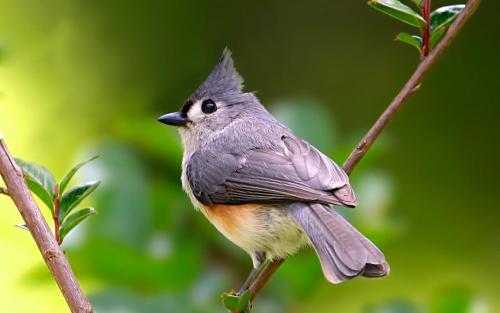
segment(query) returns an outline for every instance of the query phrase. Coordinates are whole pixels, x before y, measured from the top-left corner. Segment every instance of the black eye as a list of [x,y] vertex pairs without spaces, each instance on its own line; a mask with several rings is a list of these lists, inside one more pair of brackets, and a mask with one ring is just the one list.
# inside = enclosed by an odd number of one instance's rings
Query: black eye
[[202,104],[201,109],[203,113],[208,114],[215,112],[217,109],[217,107],[214,101],[210,99],[207,99],[202,102]]

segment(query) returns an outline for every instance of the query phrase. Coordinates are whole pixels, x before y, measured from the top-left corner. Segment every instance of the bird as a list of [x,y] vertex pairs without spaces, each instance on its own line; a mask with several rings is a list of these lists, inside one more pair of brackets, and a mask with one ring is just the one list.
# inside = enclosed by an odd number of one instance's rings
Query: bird
[[306,141],[294,135],[290,129],[278,121],[261,103],[254,93],[243,91],[243,79],[235,68],[231,52],[226,48],[215,67],[206,79],[188,98],[179,111],[165,114],[158,118],[159,122],[177,127],[183,147],[181,183],[193,204],[223,235],[250,255],[253,265],[253,269],[240,292],[248,288],[258,272],[270,262],[287,258],[306,246],[312,246],[317,254],[325,279],[335,284],[361,276],[372,278],[386,276],[390,269],[383,253],[368,239],[351,225],[333,206],[356,207],[357,199],[346,172],[327,156]]

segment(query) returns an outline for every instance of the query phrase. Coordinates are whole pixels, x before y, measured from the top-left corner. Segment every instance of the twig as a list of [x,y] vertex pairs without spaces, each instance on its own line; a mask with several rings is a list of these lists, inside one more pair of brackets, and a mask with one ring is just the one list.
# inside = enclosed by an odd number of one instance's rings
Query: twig
[[271,262],[256,279],[252,285],[250,289],[251,292],[250,299],[253,300],[269,279],[285,260],[286,259],[279,259]]
[[48,267],[55,279],[72,313],[89,313],[93,312],[91,305],[79,285],[65,256],[61,250],[44,218],[26,185],[21,171],[14,161],[3,140],[0,136],[0,173],[8,189],[10,196],[21,214],[35,241]]
[[422,39],[422,58],[424,58],[428,56],[430,49],[430,22],[431,4],[431,0],[423,0],[422,11],[422,16],[426,22],[425,26],[423,30]]
[[3,194],[9,196],[9,193],[7,189],[3,187],[0,187],[0,194]]
[[[54,206],[53,219],[54,223],[54,227],[55,239],[60,246],[62,243],[62,239],[60,235],[60,228],[61,224],[59,218],[60,208],[60,200],[59,196],[53,202]],[[56,184],[55,189],[55,195],[59,195],[59,186],[60,185]]]
[[[481,0],[469,0],[464,9],[449,28],[447,32],[438,45],[432,50],[430,54],[421,61],[413,74],[395,98],[378,119],[352,152],[344,164],[343,167],[346,173],[350,174],[358,163],[363,157],[374,142],[398,110],[406,101],[419,87],[423,77],[429,70],[446,48],[452,41],[463,26],[476,10]],[[279,260],[271,263],[261,272],[249,289],[251,293],[251,299],[254,299],[273,274],[285,260]]]

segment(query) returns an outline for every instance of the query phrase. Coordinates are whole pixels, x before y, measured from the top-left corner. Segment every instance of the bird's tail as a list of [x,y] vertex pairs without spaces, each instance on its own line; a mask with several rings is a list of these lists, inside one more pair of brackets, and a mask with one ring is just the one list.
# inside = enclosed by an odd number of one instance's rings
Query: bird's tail
[[367,277],[381,277],[389,274],[389,267],[382,252],[370,241],[345,220],[342,216],[326,205],[316,203],[312,204],[300,203],[294,203],[289,208],[292,215],[308,236],[320,260],[324,275],[331,283],[339,283],[361,275]]

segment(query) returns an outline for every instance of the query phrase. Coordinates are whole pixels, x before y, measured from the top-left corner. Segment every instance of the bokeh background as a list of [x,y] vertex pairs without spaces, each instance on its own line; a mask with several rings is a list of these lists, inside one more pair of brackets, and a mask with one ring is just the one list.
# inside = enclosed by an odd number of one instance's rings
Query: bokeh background
[[[83,169],[78,181],[101,179],[103,183],[93,197],[85,202],[99,211],[71,234],[62,246],[98,313],[181,312],[223,312],[218,295],[239,286],[250,269],[251,259],[217,232],[202,215],[194,211],[179,185],[181,149],[176,131],[156,122],[157,116],[177,109],[211,70],[226,45],[232,49],[237,68],[246,79],[247,90],[258,90],[257,96],[278,118],[341,164],[359,139],[399,90],[419,61],[415,50],[392,40],[398,32],[414,30],[368,7],[364,1],[178,1],[88,1],[66,0],[40,1],[0,0],[0,127],[12,152],[17,156],[49,167],[59,178],[75,163],[98,153],[102,158]],[[361,230],[382,248],[393,269],[389,277],[379,280],[358,279],[339,285],[330,285],[324,280],[313,250],[304,250],[285,263],[255,303],[255,312],[431,313],[473,313],[500,312],[500,237],[499,182],[500,48],[498,16],[500,5],[495,1],[484,1],[478,11],[429,74],[420,90],[407,104],[351,176],[361,204],[354,210],[340,210]],[[22,218],[6,196],[0,200],[0,311],[12,313],[68,311],[29,234],[15,226]],[[434,7],[456,2],[433,1]]]

